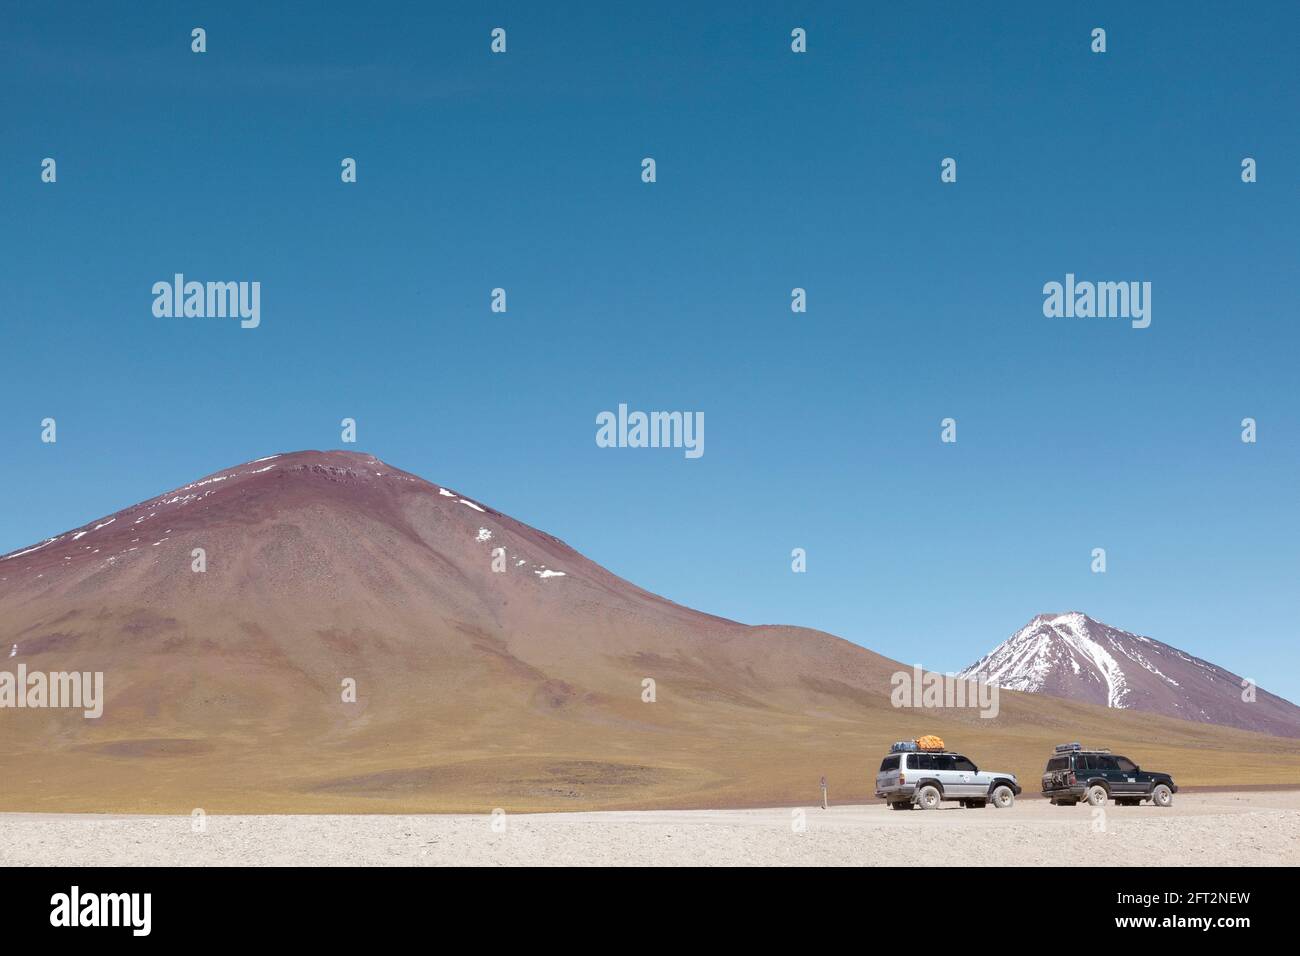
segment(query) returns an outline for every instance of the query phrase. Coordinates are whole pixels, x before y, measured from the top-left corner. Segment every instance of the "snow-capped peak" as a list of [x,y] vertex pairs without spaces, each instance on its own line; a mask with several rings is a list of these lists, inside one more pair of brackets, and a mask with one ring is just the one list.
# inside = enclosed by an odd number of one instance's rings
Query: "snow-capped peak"
[[1009,690],[1041,693],[1071,700],[1117,708],[1141,710],[1172,717],[1300,736],[1300,709],[1261,690],[1248,701],[1242,689],[1254,685],[1231,672],[1157,640],[1106,625],[1078,611],[1039,615],[984,657],[960,672],[961,679],[981,679]]
[[1031,692],[1043,691],[1056,675],[1066,667],[1076,678],[1087,674],[1104,686],[1104,701],[1109,707],[1124,708],[1130,691],[1128,679],[1115,654],[1114,640],[1106,633],[1114,631],[1078,612],[1040,615],[992,652],[960,673],[961,678],[979,678],[1007,689]]

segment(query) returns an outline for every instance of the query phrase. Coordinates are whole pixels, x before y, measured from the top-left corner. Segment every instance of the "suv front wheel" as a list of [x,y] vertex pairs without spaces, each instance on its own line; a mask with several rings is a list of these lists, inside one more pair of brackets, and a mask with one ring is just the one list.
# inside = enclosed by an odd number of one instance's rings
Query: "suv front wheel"
[[927,810],[937,808],[940,804],[942,798],[939,789],[932,785],[925,785],[918,790],[916,797],[916,804],[920,809]]
[[1167,808],[1172,806],[1173,798],[1172,792],[1168,786],[1164,784],[1159,784],[1152,790],[1151,799],[1153,804],[1158,807]]
[[996,808],[1002,809],[1009,808],[1014,804],[1014,794],[1010,787],[1005,785],[1000,785],[995,787],[991,795],[992,805]]

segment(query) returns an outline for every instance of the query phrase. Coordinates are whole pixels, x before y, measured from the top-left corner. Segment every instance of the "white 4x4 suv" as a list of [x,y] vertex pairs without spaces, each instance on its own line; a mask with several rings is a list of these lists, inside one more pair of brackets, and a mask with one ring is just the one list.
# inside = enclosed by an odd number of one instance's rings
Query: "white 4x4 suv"
[[966,808],[983,807],[991,803],[995,808],[1010,808],[1021,791],[1015,776],[1009,773],[980,771],[972,761],[960,754],[949,752],[902,751],[892,752],[885,757],[876,776],[875,796],[884,798],[894,810],[937,808],[941,801],[956,801]]

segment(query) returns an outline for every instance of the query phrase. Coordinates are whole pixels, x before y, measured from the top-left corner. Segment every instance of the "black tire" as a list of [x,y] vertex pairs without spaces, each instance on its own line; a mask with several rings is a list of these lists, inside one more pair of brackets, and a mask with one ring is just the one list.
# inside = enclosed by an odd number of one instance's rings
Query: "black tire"
[[1099,784],[1094,784],[1087,788],[1085,799],[1090,806],[1097,807],[1104,806],[1108,798],[1108,794],[1105,787]]
[[1001,784],[994,787],[990,795],[990,800],[995,808],[1002,809],[1010,809],[1014,804],[1015,796],[1011,787],[1005,784]]

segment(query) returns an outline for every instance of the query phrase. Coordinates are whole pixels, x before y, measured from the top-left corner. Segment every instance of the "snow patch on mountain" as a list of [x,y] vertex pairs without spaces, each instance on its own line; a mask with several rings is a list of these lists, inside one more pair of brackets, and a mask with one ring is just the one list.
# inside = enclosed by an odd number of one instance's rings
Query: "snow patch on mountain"
[[57,537],[48,539],[42,543],[34,546],[8,555],[0,558],[0,560],[8,560],[43,549],[60,538]]

